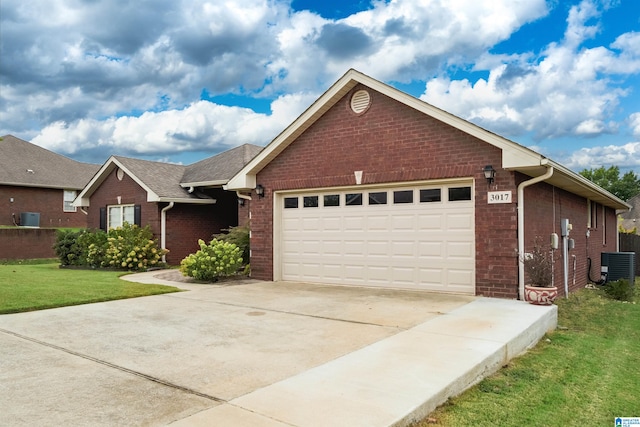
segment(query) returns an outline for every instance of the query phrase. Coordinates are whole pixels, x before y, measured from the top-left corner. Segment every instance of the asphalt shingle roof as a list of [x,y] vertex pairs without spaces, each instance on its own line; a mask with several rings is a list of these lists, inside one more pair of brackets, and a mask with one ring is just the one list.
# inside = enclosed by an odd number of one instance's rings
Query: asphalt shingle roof
[[180,186],[181,179],[185,171],[186,167],[183,165],[172,164],[117,156],[112,156],[120,163],[132,174],[146,185],[152,191],[160,197],[173,198],[192,198],[192,195]]
[[10,135],[4,135],[0,141],[0,185],[9,185],[77,190],[82,189],[100,168],[100,165],[91,164],[79,162],[55,153],[31,143]]
[[229,180],[260,152],[264,148],[251,144],[245,144],[195,163],[186,167],[186,171],[180,182],[185,183],[208,182],[214,181]]

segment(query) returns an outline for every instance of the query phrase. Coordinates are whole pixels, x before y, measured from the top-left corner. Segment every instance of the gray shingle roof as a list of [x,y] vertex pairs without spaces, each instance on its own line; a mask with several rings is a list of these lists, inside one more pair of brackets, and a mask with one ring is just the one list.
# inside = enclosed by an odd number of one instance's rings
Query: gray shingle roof
[[136,159],[118,156],[112,156],[119,162],[132,174],[141,181],[158,196],[164,198],[197,198],[196,196],[188,193],[186,189],[182,188],[180,185],[181,180],[186,168],[184,165],[180,165]]
[[47,188],[72,189],[81,190],[99,169],[99,165],[84,163],[76,161],[10,135],[4,135],[0,141],[0,184]]
[[181,182],[184,184],[191,183],[199,183],[217,181],[226,181],[230,179],[261,151],[263,147],[250,144],[245,144],[195,163],[186,167],[186,170]]
[[116,167],[121,167],[147,191],[152,200],[161,201],[177,201],[183,203],[198,203],[207,197],[197,191],[189,192],[190,187],[205,187],[212,186],[219,187],[230,179],[263,148],[254,145],[245,144],[188,166],[151,161],[118,156],[112,156],[101,168],[98,174],[88,183],[79,196],[80,202],[88,205],[89,199],[93,193]]

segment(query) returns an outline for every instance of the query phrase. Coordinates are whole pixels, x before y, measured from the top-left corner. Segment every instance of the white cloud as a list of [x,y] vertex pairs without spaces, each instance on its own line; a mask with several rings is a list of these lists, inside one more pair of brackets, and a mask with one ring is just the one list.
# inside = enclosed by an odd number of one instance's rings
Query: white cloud
[[597,31],[597,26],[589,26],[584,23],[599,14],[591,2],[585,0],[578,6],[574,6],[570,12],[564,41],[560,43],[550,43],[538,58],[534,54],[495,58],[489,54],[475,65],[477,71],[481,65],[490,66],[488,79],[479,79],[473,83],[468,80],[452,80],[446,76],[434,78],[427,82],[425,92],[421,98],[430,103],[473,121],[487,128],[512,137],[532,132],[538,140],[569,135],[591,136],[616,131],[618,126],[609,119],[615,112],[621,98],[629,92],[610,83],[617,74],[636,73],[640,71],[639,39],[638,34],[630,33],[620,36],[612,46],[616,51],[604,47],[584,48],[581,44]]
[[272,114],[268,115],[258,113],[246,108],[224,106],[205,101],[195,102],[183,109],[176,109],[157,112],[146,112],[138,117],[129,116],[113,117],[104,120],[90,119],[82,119],[69,123],[58,121],[46,126],[31,142],[56,152],[72,155],[84,152],[93,151],[101,153],[104,158],[95,161],[104,161],[109,154],[140,155],[161,155],[184,151],[220,151],[246,143],[264,145],[272,139],[302,112],[310,103],[311,94],[294,94],[280,97],[272,103]]
[[630,126],[635,137],[640,138],[640,112],[635,113],[631,114],[629,118]]
[[613,166],[617,166],[621,168],[637,168],[640,163],[640,142],[631,142],[620,146],[612,145],[599,147],[583,148],[573,153],[567,160],[566,165],[575,170],[595,168],[602,166],[608,167]]

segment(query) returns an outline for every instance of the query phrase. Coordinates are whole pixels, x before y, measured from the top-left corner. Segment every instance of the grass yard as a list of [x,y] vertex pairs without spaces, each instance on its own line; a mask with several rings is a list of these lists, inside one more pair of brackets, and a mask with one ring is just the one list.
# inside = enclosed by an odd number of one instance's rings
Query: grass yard
[[415,426],[609,426],[614,426],[614,417],[640,417],[640,281],[635,282],[635,303],[626,303],[608,299],[601,290],[585,289],[557,302],[559,309],[558,329],[541,340],[537,346],[521,357],[511,361],[508,366],[459,396],[450,400]]
[[26,261],[0,264],[0,314],[14,313],[66,306],[152,295],[180,291],[174,287],[133,283],[118,279],[124,272],[65,269],[60,269],[57,262],[49,260],[44,263],[36,261]]

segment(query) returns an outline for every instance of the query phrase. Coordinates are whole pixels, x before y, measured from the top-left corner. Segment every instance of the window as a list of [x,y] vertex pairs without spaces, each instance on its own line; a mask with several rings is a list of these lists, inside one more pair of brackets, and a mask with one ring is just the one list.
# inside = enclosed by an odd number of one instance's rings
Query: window
[[382,205],[387,204],[387,192],[372,192],[374,193],[369,193],[369,202],[368,200],[369,205]]
[[353,193],[349,194],[346,194],[346,206],[362,205],[363,203],[362,193]]
[[340,206],[340,195],[336,194],[332,194],[334,195],[324,195],[324,206],[327,207]]
[[449,201],[466,201],[471,200],[471,187],[450,187],[449,190]]
[[319,205],[319,197],[317,196],[304,196],[303,199],[303,205],[305,208],[314,207],[318,207]]
[[413,203],[413,190],[403,190],[401,191],[394,191],[394,204]]
[[135,205],[117,205],[115,206],[108,206],[107,213],[108,211],[107,226],[108,229],[120,227],[126,222],[130,224],[136,224],[135,211]]
[[63,203],[63,211],[66,212],[76,212],[77,208],[72,205],[72,204],[76,197],[77,193],[75,190],[64,190]]
[[420,192],[420,201],[421,203],[430,202],[440,202],[441,200],[441,189],[421,189]]
[[284,207],[285,209],[298,208],[298,198],[296,197],[288,197],[284,199]]

